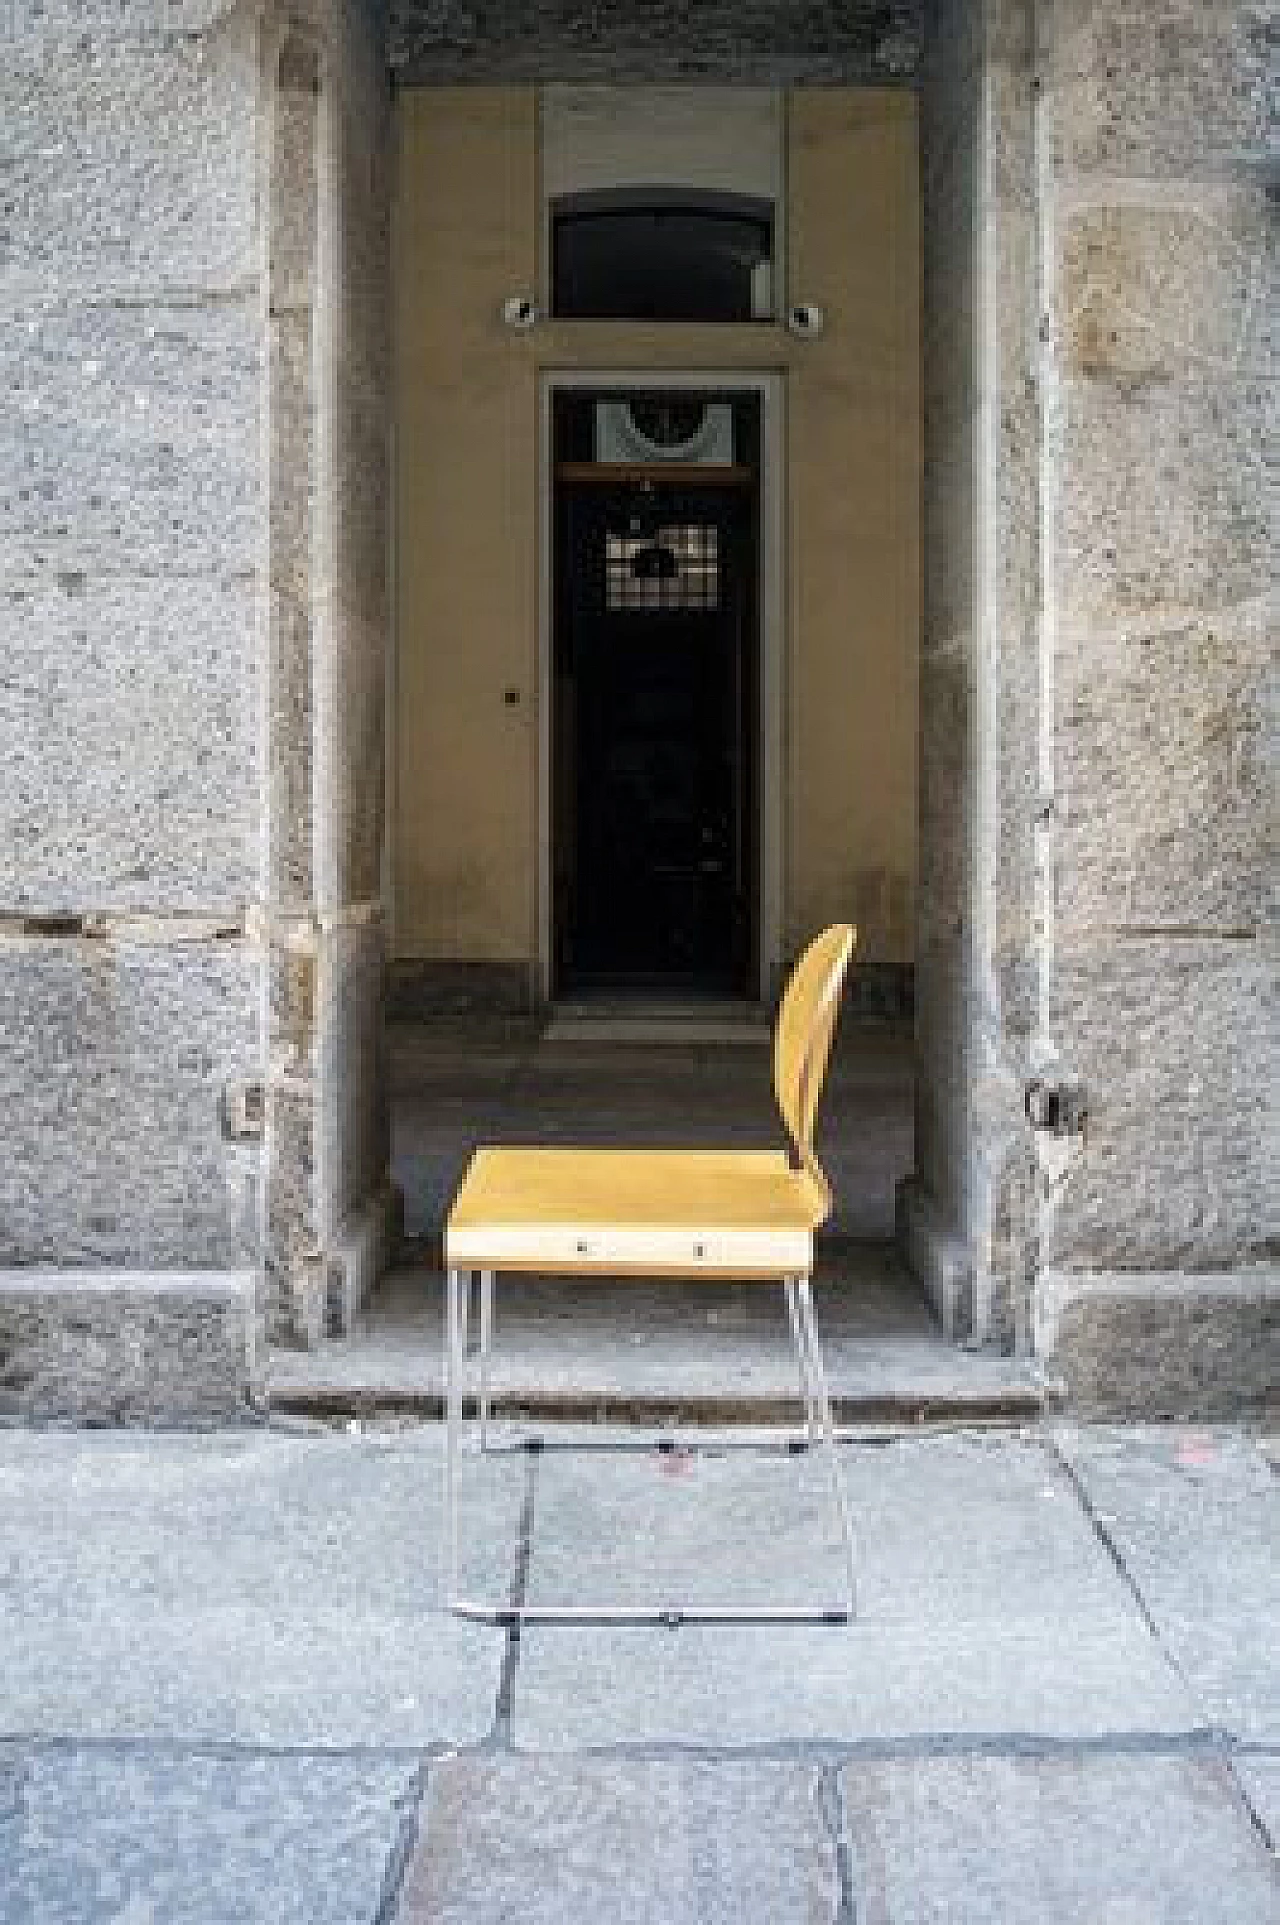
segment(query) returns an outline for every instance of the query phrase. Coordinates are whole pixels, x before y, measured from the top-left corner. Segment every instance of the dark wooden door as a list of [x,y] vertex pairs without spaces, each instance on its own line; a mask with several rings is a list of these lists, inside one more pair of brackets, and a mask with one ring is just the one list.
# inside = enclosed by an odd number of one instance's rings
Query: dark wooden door
[[678,483],[656,471],[621,479],[583,473],[557,484],[557,795],[564,820],[558,825],[558,986],[607,985],[747,992],[754,923],[753,848],[756,535],[753,490],[741,481]]

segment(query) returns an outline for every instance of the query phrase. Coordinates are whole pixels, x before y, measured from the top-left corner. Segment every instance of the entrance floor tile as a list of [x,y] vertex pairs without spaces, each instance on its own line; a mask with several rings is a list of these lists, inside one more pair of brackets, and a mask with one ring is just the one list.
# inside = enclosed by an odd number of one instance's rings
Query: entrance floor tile
[[[780,1148],[785,1141],[772,1092],[768,1033],[757,1044],[672,1044],[558,1041],[528,1023],[522,1034],[509,1024],[438,1021],[392,1024],[387,1032],[393,1119],[393,1173],[405,1196],[406,1229],[412,1236],[437,1237],[468,1156],[478,1142]],[[819,1124],[819,1151],[836,1193],[835,1229],[847,1237],[884,1240],[894,1232],[894,1185],[913,1168],[913,1045],[909,1027],[844,1022],[829,1069]]]
[[746,1747],[816,1744],[826,1747],[921,1738],[1063,1739],[1182,1733],[1195,1727],[1194,1706],[1142,1631],[1020,1623],[999,1626],[876,1625],[864,1619],[850,1626],[683,1627],[528,1627],[522,1641],[513,1726],[516,1745],[531,1751],[568,1752],[621,1744]]
[[[1140,1619],[1054,1457],[1034,1435],[1003,1432],[911,1436],[840,1448],[839,1461],[857,1538],[861,1613],[869,1623],[902,1625],[1073,1618],[1138,1623]],[[779,1450],[736,1449],[729,1434],[682,1454],[656,1450],[615,1452],[591,1448],[592,1431],[556,1429],[538,1460],[528,1601],[621,1587],[638,1594],[665,1586],[696,1599],[745,1589],[752,1602],[766,1602],[781,1587],[795,1598],[839,1584],[842,1556],[824,1449],[793,1456]]]

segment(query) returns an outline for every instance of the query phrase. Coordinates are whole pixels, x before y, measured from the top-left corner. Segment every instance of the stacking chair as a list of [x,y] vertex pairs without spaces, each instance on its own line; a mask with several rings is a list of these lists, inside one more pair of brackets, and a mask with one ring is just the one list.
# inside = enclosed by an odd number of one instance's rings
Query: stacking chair
[[[848,1621],[856,1609],[854,1535],[841,1477],[812,1297],[813,1233],[831,1214],[832,1193],[813,1150],[814,1122],[855,933],[847,924],[820,933],[802,955],[783,994],[774,1039],[774,1091],[789,1141],[788,1151],[666,1150],[482,1147],[471,1157],[445,1230],[446,1296],[446,1470],[443,1559],[448,1605],[460,1616],[507,1623],[518,1620],[640,1622],[797,1620]],[[605,1603],[514,1607],[470,1601],[459,1594],[459,1464],[473,1277],[479,1276],[479,1321],[474,1396],[483,1448],[490,1406],[488,1363],[494,1333],[494,1277],[501,1272],[592,1279],[734,1280],[757,1284],[781,1282],[798,1361],[806,1443],[824,1445],[847,1564],[848,1601],[823,1607],[692,1607],[673,1602],[640,1608]]]

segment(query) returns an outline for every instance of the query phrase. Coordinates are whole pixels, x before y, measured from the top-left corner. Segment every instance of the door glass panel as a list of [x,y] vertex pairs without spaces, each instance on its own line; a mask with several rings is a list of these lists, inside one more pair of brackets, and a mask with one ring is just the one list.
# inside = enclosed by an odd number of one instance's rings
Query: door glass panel
[[719,605],[719,531],[716,525],[687,524],[680,526],[658,526],[650,533],[637,529],[624,534],[607,531],[605,560],[606,606],[609,611],[715,610]]
[[557,317],[576,318],[739,322],[769,319],[773,313],[772,265],[773,217],[769,204],[726,193],[695,202],[645,189],[642,198],[584,195],[559,203],[552,213],[553,312]]
[[753,394],[654,388],[630,391],[585,389],[557,394],[553,411],[554,519],[553,914],[556,988],[624,987],[740,993],[754,982],[758,910],[759,568],[759,401]]

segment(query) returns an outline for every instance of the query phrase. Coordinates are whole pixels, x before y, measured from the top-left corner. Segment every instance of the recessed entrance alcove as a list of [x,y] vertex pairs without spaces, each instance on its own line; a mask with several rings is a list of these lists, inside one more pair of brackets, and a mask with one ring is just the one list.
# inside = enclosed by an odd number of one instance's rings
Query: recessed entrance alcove
[[[438,1396],[438,1234],[468,1152],[479,1141],[777,1144],[766,1047],[773,1000],[796,949],[825,920],[855,920],[862,940],[826,1105],[824,1150],[838,1196],[819,1285],[837,1395],[852,1412],[1040,1407],[1037,1372],[952,1348],[957,1333],[1021,1343],[974,1308],[973,1286],[936,1199],[913,1209],[917,1113],[931,1127],[939,1092],[920,1095],[913,1029],[919,929],[932,946],[971,773],[953,762],[947,796],[920,779],[922,658],[922,424],[921,129],[916,74],[885,68],[864,33],[816,87],[779,84],[762,49],[747,76],[674,85],[640,58],[623,82],[511,73],[502,46],[460,86],[446,49],[410,62],[394,98],[393,657],[389,675],[390,1079],[394,1175],[405,1197],[406,1263],[382,1284],[343,1350],[276,1360],[276,1396],[341,1406],[379,1393],[427,1409]],[[509,1399],[544,1408],[772,1413],[792,1396],[781,1310],[672,1297],[560,1299],[550,1279],[505,1308]],[[943,983],[930,946],[921,1034],[951,1084],[935,1008],[961,1006],[961,976]],[[906,1264],[901,1233],[933,1288],[933,1309]],[[716,1391],[717,1343],[733,1363]]]
[[[460,1142],[504,1130],[770,1129],[762,1036],[787,968],[816,928],[849,920],[861,935],[830,1114],[845,1234],[873,1242],[905,1259],[949,1341],[1060,1370],[1082,1407],[1205,1415],[1266,1402],[1278,1370],[1266,1056],[1270,986],[1267,725],[1273,599],[1261,401],[1275,359],[1267,332],[1266,45],[1248,7],[1044,6],[1024,0],[667,6],[534,4],[200,5],[166,26],[139,0],[67,37],[55,8],[16,9],[19,178],[17,252],[0,274],[14,318],[16,461],[39,478],[9,491],[4,552],[15,780],[0,786],[1,1353],[19,1412],[140,1416],[241,1411],[264,1393],[266,1338],[335,1360],[389,1254],[398,1174],[413,1231],[430,1236]],[[846,1305],[874,1301],[856,1243],[847,1270],[826,1285]]]
[[[961,525],[944,526],[924,479],[922,421],[951,422],[966,377],[940,364],[952,258],[940,237],[932,260],[936,322],[924,299],[919,35],[905,14],[892,53],[858,21],[846,42],[809,51],[816,85],[782,82],[783,47],[688,86],[636,51],[619,81],[553,50],[532,74],[497,40],[460,75],[455,50],[417,40],[406,8],[392,121],[393,537],[388,782],[392,1171],[404,1195],[408,1264],[383,1284],[343,1353],[277,1360],[276,1393],[299,1398],[383,1389],[430,1403],[437,1370],[437,1238],[466,1155],[478,1140],[777,1143],[766,1048],[771,1007],[795,951],[825,921],[856,921],[861,943],[826,1111],[826,1153],[839,1198],[820,1287],[839,1391],[866,1407],[1041,1396],[1034,1371],[969,1361],[946,1341],[959,1334],[1029,1351],[1028,1319],[1011,1294],[1031,1163],[982,1202],[955,1098],[971,1073],[963,920],[974,782],[964,711],[933,677],[962,647],[947,597],[967,562]],[[789,1396],[772,1314],[654,1299],[612,1363],[623,1305],[594,1297],[595,1336],[546,1283],[511,1342],[512,1395],[604,1406],[659,1400],[665,1367],[697,1402],[699,1337],[734,1334],[742,1408]],[[961,1220],[969,1209],[1003,1212],[1002,1225],[979,1282]],[[912,1186],[921,1129],[940,1168],[959,1156],[954,1196]],[[953,573],[921,563],[927,537],[952,554]]]

